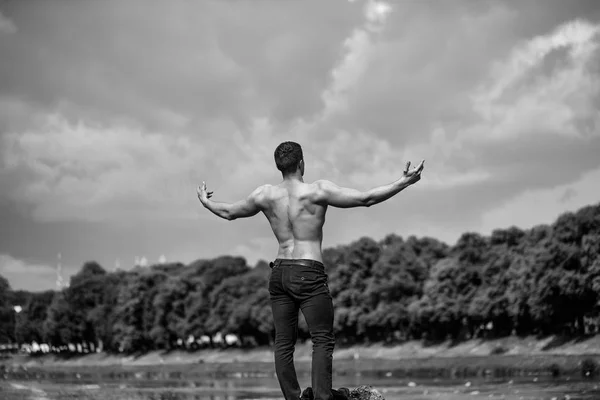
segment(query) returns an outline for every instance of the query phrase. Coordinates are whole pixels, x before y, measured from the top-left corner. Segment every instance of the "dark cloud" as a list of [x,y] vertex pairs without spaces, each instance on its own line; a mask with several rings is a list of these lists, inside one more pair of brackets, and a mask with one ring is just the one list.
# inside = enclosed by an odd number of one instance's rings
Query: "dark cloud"
[[244,120],[250,116],[264,114],[281,120],[315,112],[320,106],[320,90],[327,83],[330,66],[338,56],[337,47],[360,17],[360,7],[343,2],[264,3],[260,8],[249,2],[170,2],[138,2],[73,3],[57,1],[35,5],[10,3],[12,13],[22,29],[18,37],[1,45],[5,60],[0,67],[0,85],[5,96],[13,96],[51,110],[59,107],[72,117],[88,116],[103,121],[112,118],[131,119],[150,127],[169,127],[170,117],[194,120],[228,118]]

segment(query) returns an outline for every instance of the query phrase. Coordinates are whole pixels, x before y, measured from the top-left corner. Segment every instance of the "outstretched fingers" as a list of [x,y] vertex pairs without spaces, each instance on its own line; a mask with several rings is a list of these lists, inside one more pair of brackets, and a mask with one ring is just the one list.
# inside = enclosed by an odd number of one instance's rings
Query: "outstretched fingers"
[[403,172],[406,176],[420,175],[424,168],[424,160],[425,162],[424,158],[418,165],[418,166],[412,169],[410,169],[411,162],[409,160],[406,164],[405,168]]
[[213,193],[213,191],[209,192],[207,190],[206,184],[204,180],[201,185],[197,187],[197,192],[200,197],[203,193],[206,193],[206,197],[208,198],[212,197]]

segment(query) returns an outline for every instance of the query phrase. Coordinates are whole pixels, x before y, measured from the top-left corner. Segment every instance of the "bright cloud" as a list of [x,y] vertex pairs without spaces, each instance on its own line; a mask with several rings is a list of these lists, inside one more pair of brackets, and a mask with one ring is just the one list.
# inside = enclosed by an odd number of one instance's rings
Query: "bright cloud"
[[6,183],[9,189],[7,193],[11,200],[34,206],[34,216],[42,221],[81,219],[93,221],[126,218],[164,218],[167,213],[169,218],[189,217],[190,204],[195,204],[193,195],[194,181],[194,169],[207,154],[201,143],[185,136],[169,136],[143,131],[136,127],[118,126],[97,126],[82,121],[70,122],[59,114],[40,115],[37,123],[29,129],[21,132],[7,132],[0,139],[2,143],[2,171],[0,178],[19,173],[26,179]]
[[[553,135],[567,135],[581,137],[598,134],[598,115],[596,106],[600,95],[600,78],[593,68],[599,57],[598,50],[600,43],[600,25],[578,20],[563,24],[548,34],[539,36],[516,46],[507,59],[494,65],[489,83],[481,87],[473,96],[473,106],[478,116],[485,121],[485,126],[476,125],[462,134],[477,136],[474,140],[485,141],[496,140],[513,140],[524,134]],[[578,123],[587,120],[591,123],[589,129],[583,129]],[[549,57],[556,53],[555,59]]]
[[322,118],[327,118],[331,113],[347,111],[348,106],[345,98],[351,90],[355,88],[356,83],[365,72],[368,67],[370,59],[373,38],[373,34],[383,29],[387,16],[392,10],[390,5],[384,2],[379,2],[370,0],[365,3],[364,10],[365,23],[361,27],[354,29],[353,33],[344,42],[343,46],[346,51],[342,59],[331,71],[331,82],[328,88],[323,92],[322,96],[324,104],[324,108]]

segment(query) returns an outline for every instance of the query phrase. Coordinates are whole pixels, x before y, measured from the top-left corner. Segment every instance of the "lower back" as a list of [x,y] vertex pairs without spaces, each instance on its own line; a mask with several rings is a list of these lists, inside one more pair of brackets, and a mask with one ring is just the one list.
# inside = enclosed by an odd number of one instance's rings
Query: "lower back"
[[287,247],[280,246],[278,253],[277,258],[288,259],[309,259],[321,262],[323,262],[322,255],[321,244],[321,240],[304,240],[300,241],[294,241],[293,247]]

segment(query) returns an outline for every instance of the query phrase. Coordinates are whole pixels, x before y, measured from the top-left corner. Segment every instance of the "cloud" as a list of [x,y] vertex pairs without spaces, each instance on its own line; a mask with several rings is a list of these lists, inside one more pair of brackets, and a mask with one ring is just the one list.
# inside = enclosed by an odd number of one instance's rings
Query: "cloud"
[[[545,187],[559,185],[598,166],[598,160],[588,149],[597,149],[600,144],[600,118],[596,110],[600,102],[600,76],[594,66],[599,59],[600,25],[577,20],[561,25],[551,32],[522,42],[515,47],[506,58],[494,64],[489,77],[474,91],[471,102],[473,113],[468,124],[464,124],[455,131],[445,130],[441,139],[447,151],[446,161],[455,165],[472,165],[487,171],[492,179],[498,182],[512,181],[518,184],[520,180],[534,187]],[[544,179],[555,163],[561,163],[552,180]],[[514,191],[503,195],[513,195]]]
[[[600,75],[594,69],[594,62],[600,59],[598,30],[600,25],[578,20],[563,24],[551,32],[518,43],[507,55],[491,65],[489,72],[465,97],[460,122],[454,124],[440,117],[421,140],[410,142],[402,149],[392,137],[384,137],[372,131],[355,129],[339,129],[329,134],[329,138],[315,138],[324,162],[320,172],[328,171],[334,178],[362,187],[397,179],[400,169],[408,159],[417,162],[422,158],[428,159],[425,179],[419,185],[424,191],[459,190],[462,186],[525,179],[515,184],[515,191],[499,193],[498,200],[511,196],[525,185],[554,185],[558,182],[539,179],[541,174],[547,174],[548,161],[553,159],[550,152],[561,149],[574,158],[581,156],[580,160],[571,163],[555,178],[566,179],[572,174],[580,174],[598,165],[589,149],[598,147],[600,136],[600,115],[596,112],[600,97]],[[356,89],[357,81],[342,74],[344,86]],[[319,131],[330,125],[328,121],[319,120],[312,129]],[[349,108],[347,114],[361,114],[361,109]],[[333,71],[343,70],[344,60]],[[511,162],[517,156],[521,158],[518,162]],[[559,59],[548,59],[551,54]],[[423,99],[419,105],[426,107]],[[384,99],[388,93],[380,93]],[[541,145],[539,138],[547,142]],[[557,54],[563,48],[566,52]],[[538,72],[546,69],[544,75]],[[527,165],[535,166],[528,170]]]
[[[503,58],[492,65],[490,72],[470,93],[462,111],[464,117],[459,124],[449,124],[441,118],[427,135],[428,139],[399,148],[395,140],[368,130],[338,127],[336,114],[353,114],[357,105],[346,102],[354,91],[362,88],[361,76],[372,75],[371,57],[376,56],[377,36],[393,13],[386,3],[366,2],[362,22],[343,42],[344,53],[331,69],[331,80],[322,93],[324,101],[322,111],[312,116],[300,118],[288,125],[269,118],[256,116],[246,126],[240,127],[223,119],[207,120],[203,125],[211,130],[200,138],[183,133],[167,135],[132,124],[114,122],[107,124],[70,120],[62,114],[40,113],[32,127],[10,132],[2,137],[5,182],[14,201],[20,201],[34,206],[34,215],[41,220],[85,219],[95,221],[124,218],[197,218],[197,203],[192,191],[198,181],[205,180],[224,198],[236,198],[246,195],[257,185],[276,177],[272,157],[272,150],[283,138],[280,132],[288,132],[285,138],[303,142],[311,170],[307,175],[332,179],[343,185],[367,188],[397,179],[405,162],[427,159],[425,179],[419,185],[424,192],[454,190],[489,182],[523,178],[528,181],[515,185],[515,190],[501,193],[492,201],[500,202],[516,193],[526,184],[544,185],[557,183],[534,183],[544,171],[536,168],[523,175],[514,173],[523,166],[519,163],[506,164],[496,152],[505,146],[533,162],[547,159],[545,154],[526,154],[539,145],[535,137],[542,135],[549,142],[568,139],[563,146],[581,154],[595,137],[598,116],[592,109],[599,93],[598,76],[590,68],[597,56],[598,26],[587,22],[577,21],[565,24],[548,33],[519,43]],[[560,62],[544,74],[535,73],[548,63],[548,55],[560,49],[569,50],[558,55]],[[222,180],[234,175],[242,184],[235,187]],[[569,173],[582,173],[582,165],[575,163]],[[20,173],[17,181],[5,178],[12,173]],[[589,160],[585,168],[594,167]]]
[[361,27],[354,29],[353,33],[345,40],[343,46],[346,51],[341,61],[332,69],[330,74],[332,78],[328,88],[322,94],[324,109],[322,113],[322,118],[328,118],[331,113],[346,111],[347,107],[346,97],[350,91],[354,88],[357,82],[364,73],[368,66],[371,53],[373,34],[379,32],[383,29],[386,20],[392,9],[388,3],[370,0],[365,2],[364,11],[365,22]]
[[190,217],[191,204],[196,205],[194,171],[208,151],[202,142],[186,136],[176,135],[169,136],[144,131],[134,126],[119,125],[113,126],[99,126],[82,121],[72,122],[57,114],[40,114],[34,126],[24,131],[6,133],[0,137],[0,152],[1,158],[0,187],[4,188],[3,195],[8,195],[12,201],[33,206],[34,216],[41,221],[80,219],[93,221],[124,218],[160,218],[167,214],[169,218]]
[[[235,175],[243,177],[249,173],[263,177],[268,176],[273,170],[272,151],[283,139],[274,132],[281,131],[287,132],[285,140],[295,140],[303,144],[311,167],[311,174],[358,184],[365,184],[364,177],[375,169],[382,170],[378,160],[389,160],[388,153],[380,153],[389,149],[387,140],[375,137],[372,133],[356,132],[336,128],[336,116],[350,112],[348,101],[353,95],[357,84],[368,69],[377,35],[381,33],[392,10],[391,6],[386,2],[369,0],[364,3],[362,11],[364,21],[343,40],[341,57],[333,65],[328,74],[330,78],[321,93],[323,107],[314,115],[298,117],[286,126],[264,118],[254,119],[249,131],[238,133],[235,137],[239,149],[251,155]],[[350,166],[355,166],[358,159],[367,162],[361,165],[367,171],[356,172],[356,176],[348,178],[345,174]],[[351,160],[347,162],[347,154],[352,154]],[[252,165],[252,170],[247,169],[246,165]]]
[[[266,115],[278,121],[312,113],[320,106],[320,92],[339,42],[354,25],[359,16],[358,8],[345,3],[311,1],[296,3],[274,3],[264,8],[241,2],[177,2],[176,6],[155,1],[150,8],[145,1],[134,0],[130,2],[82,3],[71,5],[50,1],[31,8],[20,8],[18,4],[11,4],[27,34],[17,35],[1,49],[6,58],[0,67],[0,77],[5,93],[53,110],[59,105],[68,119],[74,116],[103,120],[133,120],[150,129],[181,129],[170,124],[172,120],[183,122],[190,132],[200,132],[206,119],[228,119],[240,125],[257,115]],[[146,12],[139,14],[140,7],[145,7]]]
[[[207,19],[200,24],[196,7],[161,10],[160,6],[141,17],[137,10],[126,5],[114,8],[85,5],[65,8],[58,4],[21,14],[30,30],[2,49],[9,62],[0,66],[0,80],[5,88],[0,98],[0,143],[1,163],[0,182],[3,197],[32,207],[34,217],[41,221],[82,220],[95,221],[148,218],[198,217],[194,188],[203,179],[213,183],[238,168],[240,177],[263,178],[272,173],[272,147],[260,146],[267,132],[270,145],[280,139],[270,133],[285,125],[280,121],[294,109],[294,117],[319,105],[320,82],[327,80],[328,60],[336,58],[331,49],[353,25],[353,12],[339,13],[340,8],[315,2],[302,7],[276,5],[258,12],[252,6],[246,11],[255,15],[250,27],[227,7],[217,4],[199,7],[229,26],[225,29]],[[282,16],[310,14],[315,6],[321,12],[313,27],[308,28],[302,19],[285,20]],[[107,46],[105,37],[119,35],[118,46]],[[61,20],[76,12],[73,25],[61,24]],[[54,22],[44,30],[39,28],[41,19]],[[65,50],[67,37],[79,37]],[[248,191],[248,184],[234,193]],[[156,39],[147,47],[149,35]],[[288,71],[294,71],[294,79],[290,79]],[[132,24],[121,24],[128,17]]]
[[[559,184],[598,166],[598,160],[588,149],[596,149],[600,143],[600,118],[596,110],[600,100],[600,76],[594,66],[600,55],[598,49],[600,42],[599,25],[577,20],[563,24],[551,32],[517,44],[509,54],[493,64],[487,77],[471,92],[460,123],[447,125],[442,120],[431,132],[429,142],[410,146],[412,153],[421,153],[441,167],[433,173],[429,181],[433,188],[440,188],[440,182],[462,181],[461,176],[471,183],[514,182],[520,191],[523,185],[544,186]],[[563,164],[552,180],[543,179],[561,151],[572,162]],[[514,195],[512,191],[498,194],[499,198]]]
[[0,254],[0,275],[8,279],[13,290],[20,290],[20,289],[32,291],[47,290],[49,287],[49,282],[55,282],[57,277],[55,268],[48,265],[33,263],[29,263],[23,260],[17,259],[7,254]]
[[[599,56],[598,24],[577,20],[562,24],[550,32],[520,41],[489,67],[489,71],[466,94],[459,120],[455,121],[439,118],[421,140],[407,143],[406,147],[400,149],[395,140],[375,136],[370,132],[338,134],[332,145],[339,144],[340,156],[328,156],[334,166],[339,164],[345,154],[347,164],[342,168],[349,184],[363,185],[392,179],[406,160],[414,159],[416,155],[427,159],[424,177],[415,190],[410,192],[411,201],[401,210],[402,233],[410,226],[410,232],[435,236],[451,242],[464,230],[488,230],[509,222],[525,227],[531,221],[541,222],[545,217],[548,223],[565,207],[575,207],[584,201],[562,203],[550,202],[544,212],[527,214],[532,218],[521,218],[535,202],[521,203],[521,194],[555,190],[597,169],[600,161],[596,155],[600,149],[600,120],[597,112],[600,93],[600,76],[595,66]],[[361,217],[360,225],[366,234],[378,231],[397,231],[397,221],[382,220],[379,228],[368,228],[367,216]],[[600,200],[600,193],[593,184],[586,192],[586,201]],[[399,212],[391,206],[382,206],[381,214]],[[511,218],[510,207],[520,210]]]
[[600,182],[600,167],[583,175],[580,179],[550,188],[526,190],[503,204],[483,213],[483,232],[488,233],[497,228],[503,228],[515,225],[525,228],[529,228],[539,224],[550,224],[563,212],[570,211],[574,212],[587,205],[600,203],[600,194],[598,190],[598,182]]
[[17,32],[17,28],[13,21],[11,20],[0,12],[0,34],[13,34]]
[[[233,175],[243,182],[250,182],[241,186],[235,195],[243,195],[266,178],[274,175],[273,160],[272,156],[274,148],[283,140],[295,140],[303,144],[311,167],[311,175],[347,180],[342,172],[349,163],[344,162],[349,151],[355,150],[352,156],[366,160],[380,149],[387,148],[386,140],[382,140],[360,132],[356,133],[343,130],[335,130],[335,115],[347,112],[347,99],[355,89],[356,85],[369,66],[371,51],[377,36],[383,29],[392,8],[387,2],[369,0],[365,2],[362,10],[363,22],[342,41],[342,55],[333,65],[328,74],[330,79],[321,93],[322,107],[316,114],[298,117],[286,124],[264,117],[253,118],[246,129],[233,132],[235,147],[227,150],[237,155],[226,159],[237,161]],[[349,182],[363,184],[360,180],[350,178]],[[379,168],[377,164],[366,165],[368,172],[370,167]],[[278,132],[286,132],[285,136]],[[378,159],[386,159],[384,155]]]
[[596,49],[598,44],[593,40],[600,30],[599,26],[582,20],[574,20],[561,25],[549,34],[541,35],[524,42],[514,48],[507,60],[499,63],[494,67],[493,73],[494,81],[493,85],[485,90],[484,96],[477,99],[486,105],[501,98],[503,94],[520,82],[533,71],[538,72],[536,67],[543,63],[546,57],[557,50],[564,49],[569,50],[569,55],[572,61],[581,63],[589,60],[590,56]]
[[[476,113],[485,123],[485,135],[479,124],[470,130],[464,130],[463,135],[478,135],[488,141],[515,139],[524,134],[565,135],[580,137],[598,134],[599,119],[596,106],[600,93],[600,78],[592,68],[599,59],[598,50],[600,43],[600,25],[580,20],[575,20],[559,26],[551,33],[533,38],[515,47],[507,59],[494,65],[489,83],[481,87],[473,96],[472,104]],[[592,124],[586,128],[577,123],[586,120]]]

